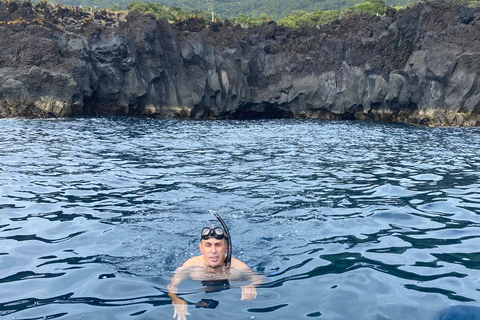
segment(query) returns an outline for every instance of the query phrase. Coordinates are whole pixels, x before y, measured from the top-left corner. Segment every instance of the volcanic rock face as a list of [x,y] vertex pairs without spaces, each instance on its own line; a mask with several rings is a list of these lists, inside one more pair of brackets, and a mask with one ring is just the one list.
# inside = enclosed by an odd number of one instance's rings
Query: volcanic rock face
[[202,19],[192,18],[175,24],[133,11],[125,16],[101,11],[94,14],[77,8],[54,7],[42,2],[36,5],[26,2],[4,1],[0,6],[0,117],[60,117],[80,115],[124,115],[169,118],[311,118],[397,121],[434,126],[480,126],[480,120],[480,39],[480,11],[446,2],[427,2],[401,11],[389,10],[385,16],[352,16],[318,28],[291,29],[270,23],[260,27],[244,29],[225,22],[206,27]]

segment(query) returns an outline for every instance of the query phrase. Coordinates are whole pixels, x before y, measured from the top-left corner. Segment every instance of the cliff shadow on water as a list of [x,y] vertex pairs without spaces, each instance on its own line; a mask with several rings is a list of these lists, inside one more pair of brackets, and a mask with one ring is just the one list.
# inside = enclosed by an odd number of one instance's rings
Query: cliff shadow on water
[[0,117],[65,117],[81,115],[109,116],[114,115],[166,118],[306,118],[396,121],[433,126],[480,126],[480,41],[480,10],[448,2],[425,2],[402,10],[388,9],[384,16],[353,15],[326,25],[293,29],[269,22],[261,26],[246,28],[231,25],[227,20],[207,26],[203,19],[194,17],[173,23],[134,11],[127,13],[96,12],[50,5],[44,1],[37,3],[9,1],[0,2],[0,74]]

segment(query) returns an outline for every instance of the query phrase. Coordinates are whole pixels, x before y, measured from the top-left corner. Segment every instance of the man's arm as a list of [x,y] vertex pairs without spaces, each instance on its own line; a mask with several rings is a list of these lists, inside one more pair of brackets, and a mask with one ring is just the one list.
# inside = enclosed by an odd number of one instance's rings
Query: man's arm
[[186,316],[189,315],[188,310],[188,305],[186,301],[177,296],[178,291],[177,288],[180,283],[186,278],[185,270],[182,269],[183,266],[175,270],[175,271],[170,283],[167,287],[168,291],[169,291],[168,296],[172,299],[172,303],[174,307],[174,313],[173,318],[177,318],[177,320],[186,320]]
[[246,272],[250,281],[250,285],[241,287],[242,291],[242,295],[241,300],[254,300],[257,296],[257,292],[255,286],[260,284],[263,282],[261,277],[253,272],[246,264],[241,261],[237,259],[233,258],[232,261],[232,268],[241,271]]

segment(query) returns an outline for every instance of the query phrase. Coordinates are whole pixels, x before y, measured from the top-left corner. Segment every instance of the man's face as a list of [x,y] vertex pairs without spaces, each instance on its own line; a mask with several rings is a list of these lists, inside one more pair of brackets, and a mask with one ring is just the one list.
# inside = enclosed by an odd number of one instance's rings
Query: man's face
[[223,266],[225,256],[228,246],[225,239],[219,239],[211,238],[207,240],[202,240],[199,244],[200,250],[204,257],[205,265],[214,268],[221,266]]

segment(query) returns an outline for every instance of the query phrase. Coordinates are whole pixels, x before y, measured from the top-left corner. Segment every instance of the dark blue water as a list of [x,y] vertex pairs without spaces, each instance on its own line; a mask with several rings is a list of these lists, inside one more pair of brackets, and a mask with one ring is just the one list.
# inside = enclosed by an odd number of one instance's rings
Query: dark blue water
[[[264,284],[259,287],[257,300],[240,301],[240,283],[222,292],[204,293],[200,283],[189,280],[180,285],[181,297],[190,303],[191,319],[447,319],[449,314],[473,315],[480,304],[480,129],[424,128],[396,124],[285,120],[245,121],[200,121],[91,118],[63,120],[0,120],[0,319],[170,319],[174,313],[166,288],[173,271],[185,260],[198,253],[198,235],[200,228],[215,222],[207,210],[216,210],[230,226],[233,239],[233,254],[264,276]],[[216,309],[195,308],[193,304],[202,299],[213,299],[220,302]]]

